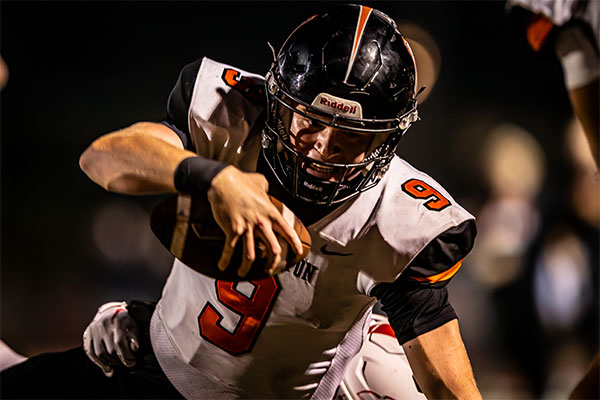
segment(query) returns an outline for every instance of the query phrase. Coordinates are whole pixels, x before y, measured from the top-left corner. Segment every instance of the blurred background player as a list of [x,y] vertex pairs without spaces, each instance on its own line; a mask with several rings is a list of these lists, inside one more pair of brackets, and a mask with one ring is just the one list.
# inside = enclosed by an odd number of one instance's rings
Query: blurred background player
[[[561,63],[565,85],[573,110],[579,121],[584,132],[597,169],[600,165],[600,50],[599,46],[600,30],[600,1],[566,0],[508,0],[507,4],[514,16],[521,21],[528,43],[537,54],[553,54]],[[577,182],[587,181],[585,162],[576,161],[576,172],[580,176],[576,179],[573,198],[577,208],[583,216],[593,224],[598,224],[597,205],[589,207],[590,201],[586,200],[590,196],[598,197],[597,171],[595,180],[583,185],[583,190],[577,190]],[[570,398],[600,398],[600,381],[597,354],[585,376],[572,393]],[[568,236],[563,232],[555,236],[549,244],[554,247],[565,246],[575,238],[571,235],[571,240],[567,240]],[[574,131],[577,127],[572,127],[569,136],[569,143],[573,148],[575,141]],[[546,261],[542,265],[548,265],[550,253],[546,253]],[[551,304],[552,300],[548,298],[544,301]],[[581,153],[571,151],[575,156]],[[560,299],[561,303],[565,303],[565,299]],[[591,203],[598,203],[592,199]]]
[[564,77],[564,81],[574,111],[582,125],[587,137],[592,154],[597,165],[600,165],[599,137],[600,133],[600,101],[600,51],[599,47],[600,23],[600,2],[583,0],[509,0],[507,3],[513,13],[523,20],[525,28],[527,40],[533,50],[537,52],[553,53],[561,61]]

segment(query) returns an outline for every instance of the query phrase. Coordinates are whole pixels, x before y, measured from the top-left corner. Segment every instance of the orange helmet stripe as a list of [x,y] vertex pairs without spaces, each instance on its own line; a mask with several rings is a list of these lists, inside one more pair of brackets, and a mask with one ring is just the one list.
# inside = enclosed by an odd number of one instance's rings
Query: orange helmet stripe
[[372,11],[372,8],[364,6],[360,6],[360,11],[354,38],[351,55],[349,62],[347,71],[344,79],[344,83],[346,83],[352,69],[355,59],[360,42],[362,38],[366,23]]

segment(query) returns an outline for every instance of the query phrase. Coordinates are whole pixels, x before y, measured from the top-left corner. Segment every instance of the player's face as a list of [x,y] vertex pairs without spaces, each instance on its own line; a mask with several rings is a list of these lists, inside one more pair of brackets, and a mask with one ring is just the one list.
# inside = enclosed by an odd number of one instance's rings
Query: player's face
[[[293,112],[290,128],[290,141],[293,147],[300,153],[314,160],[334,163],[349,164],[358,163],[364,160],[367,151],[371,143],[373,135],[365,133],[359,133],[351,132],[329,126]],[[320,179],[335,180],[339,178],[340,172],[324,167],[313,165],[305,170],[310,174]]]

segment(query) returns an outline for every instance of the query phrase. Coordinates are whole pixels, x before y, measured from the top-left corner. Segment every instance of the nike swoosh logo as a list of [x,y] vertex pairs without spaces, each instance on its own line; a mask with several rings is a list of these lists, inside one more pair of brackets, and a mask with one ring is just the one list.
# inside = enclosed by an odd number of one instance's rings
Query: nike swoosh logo
[[327,250],[327,244],[324,244],[320,249],[321,253],[325,254],[326,255],[345,256],[350,256],[354,254],[352,253],[342,253],[334,251]]

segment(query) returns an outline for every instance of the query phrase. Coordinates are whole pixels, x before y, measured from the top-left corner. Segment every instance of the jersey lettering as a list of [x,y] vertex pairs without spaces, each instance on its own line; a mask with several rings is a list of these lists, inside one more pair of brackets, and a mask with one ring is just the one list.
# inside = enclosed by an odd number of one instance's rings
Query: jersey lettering
[[293,271],[293,275],[298,278],[300,278],[311,284],[316,273],[319,269],[314,265],[304,260],[299,261],[294,267]]
[[[200,334],[204,339],[235,356],[251,351],[272,309],[280,290],[280,283],[276,277],[270,277],[264,279],[238,282],[226,281],[215,281],[217,297],[220,303],[240,316],[239,320],[232,333],[220,324],[224,317],[213,304],[208,301],[198,318]],[[241,284],[245,285],[242,291]]]
[[427,209],[435,211],[440,211],[451,205],[450,201],[447,199],[436,190],[421,180],[415,179],[411,179],[402,184],[402,190],[412,197],[418,199],[427,199],[429,200],[423,204]]
[[227,85],[241,92],[244,96],[253,101],[264,101],[264,88],[262,83],[254,79],[244,76],[242,76],[240,72],[234,69],[228,68],[223,70],[222,79]]

